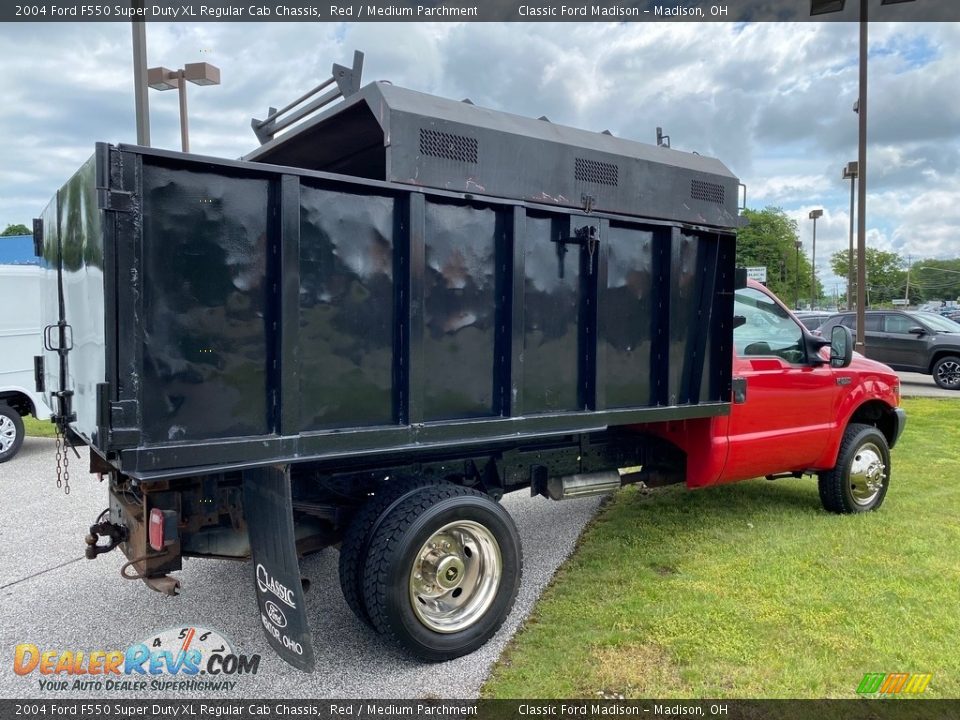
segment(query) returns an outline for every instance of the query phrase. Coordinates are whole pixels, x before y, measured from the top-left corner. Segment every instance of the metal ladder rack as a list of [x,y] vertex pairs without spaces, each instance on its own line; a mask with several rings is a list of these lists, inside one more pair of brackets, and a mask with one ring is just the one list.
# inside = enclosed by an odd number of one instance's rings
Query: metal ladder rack
[[[330,78],[280,109],[270,107],[266,118],[262,120],[252,119],[251,125],[261,145],[271,141],[278,133],[341,97],[346,98],[357,92],[360,88],[364,54],[355,50],[352,67],[346,67],[336,63],[333,64]],[[335,87],[283,119],[279,118],[334,83]]]

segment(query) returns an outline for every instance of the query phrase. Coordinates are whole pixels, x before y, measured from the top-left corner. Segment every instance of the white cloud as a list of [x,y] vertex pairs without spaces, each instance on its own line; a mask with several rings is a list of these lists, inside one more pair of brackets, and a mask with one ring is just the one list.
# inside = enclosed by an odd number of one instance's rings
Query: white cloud
[[[530,116],[651,142],[661,125],[675,147],[717,156],[746,182],[751,207],[780,206],[798,220],[802,241],[809,247],[809,208],[824,207],[824,217],[818,222],[817,267],[824,283],[837,282],[829,268],[829,254],[848,246],[850,185],[840,178],[842,165],[856,157],[857,116],[850,110],[857,93],[857,25],[852,23],[760,23],[746,26],[720,23],[529,24],[513,23],[439,24],[149,23],[148,63],[170,67],[204,59],[222,68],[223,85],[188,89],[192,150],[204,154],[238,157],[256,146],[248,120],[290,100],[327,77],[332,62],[349,63],[354,48],[366,51],[365,80],[389,79],[399,85]],[[871,24],[869,193],[867,211],[871,242],[903,254],[949,256],[960,254],[954,228],[960,227],[960,98],[954,77],[960,64],[960,23],[877,24]],[[130,29],[128,24],[0,25],[0,41],[18,51],[4,55],[5,104],[0,114],[0,223],[29,222],[99,141],[134,142]],[[177,94],[150,92],[153,145],[179,148]]]

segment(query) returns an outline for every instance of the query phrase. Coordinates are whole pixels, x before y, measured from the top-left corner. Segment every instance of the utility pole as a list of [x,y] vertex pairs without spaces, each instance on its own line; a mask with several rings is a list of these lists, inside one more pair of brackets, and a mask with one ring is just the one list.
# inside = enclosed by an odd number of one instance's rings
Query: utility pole
[[808,217],[813,221],[812,254],[811,269],[811,303],[810,310],[816,309],[819,294],[817,290],[816,271],[816,227],[817,219],[823,216],[823,209],[815,209],[810,212]]
[[909,306],[910,275],[912,262],[912,256],[908,254],[908,263],[906,283],[905,298],[907,305]]
[[[132,21],[133,62],[134,78],[135,112],[138,145],[150,146],[149,101],[148,97],[145,23],[142,21]],[[143,0],[134,0],[133,7],[143,11]]]

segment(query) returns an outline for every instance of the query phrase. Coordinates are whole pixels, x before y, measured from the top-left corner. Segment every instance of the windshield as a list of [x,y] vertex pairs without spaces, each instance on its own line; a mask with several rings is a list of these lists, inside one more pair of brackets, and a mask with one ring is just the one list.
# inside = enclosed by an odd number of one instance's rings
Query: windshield
[[935,313],[923,312],[916,312],[911,315],[932,329],[938,331],[952,333],[960,333],[960,323],[948,319]]

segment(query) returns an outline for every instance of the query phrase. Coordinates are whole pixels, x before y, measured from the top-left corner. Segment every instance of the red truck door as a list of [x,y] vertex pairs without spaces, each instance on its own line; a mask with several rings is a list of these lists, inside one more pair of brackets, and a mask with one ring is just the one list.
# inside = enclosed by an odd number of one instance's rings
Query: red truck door
[[801,327],[773,297],[754,286],[736,291],[734,314],[745,319],[734,331],[734,375],[738,388],[729,421],[729,450],[722,480],[728,481],[809,468],[823,452],[834,430],[834,400],[837,389],[835,376],[828,364],[810,363]]

